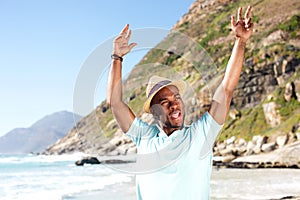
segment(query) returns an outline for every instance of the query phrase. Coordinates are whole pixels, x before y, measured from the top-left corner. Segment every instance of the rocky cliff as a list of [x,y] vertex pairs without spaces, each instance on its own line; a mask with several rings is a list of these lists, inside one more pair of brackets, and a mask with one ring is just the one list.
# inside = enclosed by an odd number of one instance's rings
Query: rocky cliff
[[[295,128],[300,121],[300,3],[296,0],[281,1],[277,0],[256,0],[251,2],[253,9],[252,19],[255,24],[255,30],[253,36],[247,45],[246,56],[239,84],[234,93],[230,114],[226,123],[218,139],[219,142],[225,141],[233,136],[237,139],[245,139],[246,143],[251,141],[254,135],[261,135],[266,137],[266,143],[275,141],[278,136],[289,135],[295,139],[299,130]],[[248,6],[244,1],[214,0],[197,0],[190,7],[188,12],[176,23],[168,36],[156,47],[149,51],[139,64],[135,66],[125,83],[124,90],[124,99],[138,116],[149,123],[153,122],[151,116],[142,112],[142,107],[145,97],[146,82],[151,75],[156,74],[173,78],[178,77],[185,80],[188,84],[190,89],[185,98],[187,112],[186,123],[190,123],[198,118],[208,109],[212,94],[222,77],[233,46],[234,38],[230,33],[230,15],[235,14],[238,6]],[[118,128],[106,103],[102,102],[92,113],[81,120],[74,129],[70,131],[68,135],[46,150],[44,154],[59,154],[80,151],[105,155],[113,155],[135,153],[136,149],[133,143],[126,138]]]

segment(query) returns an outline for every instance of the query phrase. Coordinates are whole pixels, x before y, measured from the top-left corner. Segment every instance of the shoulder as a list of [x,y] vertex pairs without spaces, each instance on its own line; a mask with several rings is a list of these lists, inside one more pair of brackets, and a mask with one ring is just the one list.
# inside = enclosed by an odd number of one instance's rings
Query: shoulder
[[151,125],[141,120],[140,118],[136,117],[135,118],[126,134],[132,134],[136,135],[137,133],[141,133],[145,134],[148,133],[148,134],[152,132],[156,132],[157,128],[157,126],[153,125]]
[[205,112],[205,114],[199,119],[191,124],[191,128],[200,129],[207,131],[212,128],[215,129],[220,129],[224,126],[223,125],[219,125],[210,114],[209,112]]

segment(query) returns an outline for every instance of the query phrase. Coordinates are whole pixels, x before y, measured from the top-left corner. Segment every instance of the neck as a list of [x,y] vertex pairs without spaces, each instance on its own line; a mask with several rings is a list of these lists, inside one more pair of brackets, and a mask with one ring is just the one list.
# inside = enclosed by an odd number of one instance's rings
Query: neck
[[183,128],[183,124],[182,126],[173,126],[167,125],[158,120],[157,122],[160,128],[165,132],[167,136],[170,136],[174,131],[179,130]]
[[169,136],[175,131],[180,129],[182,128],[172,128],[164,127],[162,128],[167,135],[168,136]]

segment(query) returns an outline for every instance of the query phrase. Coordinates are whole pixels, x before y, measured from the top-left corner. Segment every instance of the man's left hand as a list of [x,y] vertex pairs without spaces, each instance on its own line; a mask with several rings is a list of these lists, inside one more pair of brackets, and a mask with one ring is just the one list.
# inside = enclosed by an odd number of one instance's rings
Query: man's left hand
[[251,14],[251,6],[248,6],[247,10],[246,10],[244,18],[242,16],[242,10],[241,6],[238,10],[238,17],[236,21],[234,16],[231,16],[231,28],[233,31],[236,37],[242,39],[243,42],[246,42],[250,37],[253,31],[253,24],[251,21],[250,12]]

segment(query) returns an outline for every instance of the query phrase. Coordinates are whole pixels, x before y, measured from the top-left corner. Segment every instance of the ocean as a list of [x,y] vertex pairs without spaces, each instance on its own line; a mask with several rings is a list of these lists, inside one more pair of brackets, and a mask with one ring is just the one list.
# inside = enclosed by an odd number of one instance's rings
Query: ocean
[[77,154],[73,155],[49,156],[37,155],[0,155],[0,200],[31,200],[38,199],[49,200],[72,199],[83,194],[89,194],[103,189],[107,186],[117,184],[131,182],[133,177],[132,175],[121,173],[102,165],[92,165],[76,166],[74,161],[81,159],[83,155],[81,154]]
[[[0,200],[31,200],[35,199],[52,200],[78,200],[119,199],[126,200],[135,199],[135,192],[134,175],[120,172],[107,165],[93,165],[75,166],[75,161],[80,159],[85,155],[81,154],[76,154],[72,155],[49,156],[39,155],[0,155]],[[211,200],[237,200],[241,199],[250,200],[257,200],[278,199],[288,196],[300,196],[300,169],[215,169],[214,167],[211,180]]]

